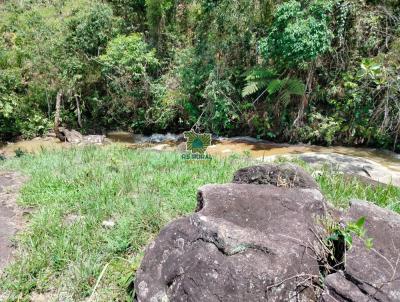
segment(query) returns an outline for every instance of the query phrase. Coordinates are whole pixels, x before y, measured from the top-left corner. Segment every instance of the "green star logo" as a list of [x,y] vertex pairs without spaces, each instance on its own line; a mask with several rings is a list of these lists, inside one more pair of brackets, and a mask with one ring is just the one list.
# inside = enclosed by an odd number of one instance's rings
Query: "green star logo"
[[192,130],[184,132],[184,137],[187,141],[186,142],[186,147],[187,151],[192,151],[190,152],[195,153],[204,154],[207,148],[207,147],[211,145],[211,134],[208,133],[202,134],[197,133]]

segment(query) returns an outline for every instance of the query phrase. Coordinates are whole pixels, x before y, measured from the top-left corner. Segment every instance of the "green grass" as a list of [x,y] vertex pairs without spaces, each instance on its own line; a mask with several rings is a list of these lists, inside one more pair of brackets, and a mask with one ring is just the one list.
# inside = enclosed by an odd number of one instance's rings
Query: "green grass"
[[334,206],[342,208],[348,208],[349,200],[356,199],[366,200],[374,203],[384,208],[387,208],[400,214],[400,189],[391,185],[374,187],[365,185],[356,179],[350,180],[344,178],[342,173],[336,172],[332,172],[325,170],[321,176],[317,177],[317,180],[325,196]]
[[[332,170],[326,166],[320,167],[322,168],[315,172],[314,168],[299,160],[292,160],[292,162],[301,166],[313,176],[319,185],[326,199],[336,208],[348,208],[350,199],[357,199],[369,201],[384,208],[387,208],[396,212],[400,213],[400,188],[390,185],[385,185],[373,187],[362,182],[355,178],[346,177],[344,174],[337,170]],[[284,159],[278,159],[278,161],[283,162],[288,161]]]
[[[10,301],[28,301],[31,293],[49,293],[61,301],[80,301],[90,296],[99,279],[93,301],[129,301],[131,296],[129,290],[145,246],[165,224],[177,217],[192,212],[196,205],[196,193],[199,186],[209,183],[222,183],[230,181],[236,169],[251,164],[248,158],[238,156],[219,160],[187,162],[174,153],[133,150],[116,146],[91,147],[57,151],[44,151],[35,156],[29,155],[0,162],[0,169],[19,170],[31,177],[22,190],[20,203],[25,206],[32,206],[35,210],[31,215],[28,228],[18,235],[18,253],[15,263],[9,266],[7,273],[0,282],[0,291],[8,292]],[[400,191],[392,187],[372,189],[355,181],[345,182],[339,174],[325,170],[317,179],[328,199],[337,206],[345,206],[350,198],[366,199],[399,211]],[[105,229],[101,223],[106,220],[115,220],[115,227]],[[68,222],[67,218],[76,217]],[[311,173],[311,167],[305,166]]]
[[[196,193],[199,186],[209,183],[223,183],[231,180],[234,170],[246,163],[237,157],[224,160],[198,161],[190,162],[182,160],[179,154],[129,150],[121,147],[111,146],[100,148],[93,147],[51,152],[45,151],[35,156],[27,155],[3,162],[1,168],[19,170],[32,177],[22,190],[21,205],[35,207],[35,211],[30,219],[29,228],[17,238],[21,247],[16,263],[11,265],[7,275],[1,283],[1,287],[11,293],[10,300],[25,299],[31,291],[40,292],[50,291],[60,296],[62,301],[78,301],[91,295],[94,286],[103,268],[108,265],[96,292],[99,301],[129,300],[127,289],[142,255],[143,249],[147,242],[156,235],[162,226],[176,217],[192,212],[196,206]],[[116,222],[115,227],[108,229],[102,228],[102,221],[110,219]],[[79,217],[74,223],[66,223],[66,217],[74,215]]]

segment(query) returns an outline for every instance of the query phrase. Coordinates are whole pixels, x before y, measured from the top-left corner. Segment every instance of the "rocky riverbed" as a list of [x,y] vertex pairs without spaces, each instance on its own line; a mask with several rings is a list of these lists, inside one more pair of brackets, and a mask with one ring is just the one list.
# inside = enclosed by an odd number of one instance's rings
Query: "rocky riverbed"
[[[344,147],[339,146],[331,147],[325,147],[309,145],[301,145],[277,144],[248,137],[236,137],[230,138],[214,137],[212,145],[208,147],[207,151],[211,156],[222,157],[237,154],[248,156],[263,161],[271,162],[279,157],[298,158],[307,162],[319,169],[323,164],[351,175],[355,175],[366,181],[370,180],[386,184],[400,185],[400,155],[389,151],[376,149]],[[162,151],[185,151],[186,147],[183,136],[171,134],[136,135],[126,132],[111,132],[104,136],[81,136],[72,131],[71,138],[76,143],[63,143],[52,135],[46,137],[6,144],[0,147],[0,153],[7,157],[14,156],[17,150],[32,153],[45,149],[55,149],[68,148],[79,145],[85,145],[93,143],[97,145],[106,144],[121,144],[131,148],[139,148]]]

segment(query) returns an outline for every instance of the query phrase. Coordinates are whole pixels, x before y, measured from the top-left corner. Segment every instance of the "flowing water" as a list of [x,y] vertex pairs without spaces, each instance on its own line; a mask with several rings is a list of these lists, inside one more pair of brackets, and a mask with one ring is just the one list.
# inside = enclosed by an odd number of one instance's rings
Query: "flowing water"
[[[365,173],[370,177],[388,183],[393,179],[393,183],[400,185],[400,155],[389,151],[367,148],[360,148],[337,146],[327,147],[298,144],[300,145],[279,144],[271,143],[247,137],[239,137],[235,138],[221,138],[214,140],[213,144],[207,149],[207,153],[213,156],[220,157],[228,156],[234,154],[244,154],[262,160],[270,160],[279,156],[298,156],[302,159],[311,163],[318,162],[334,163],[344,167],[345,171],[348,167],[350,172],[355,172],[359,174]],[[154,134],[150,136],[134,135],[128,132],[111,132],[106,136],[109,142],[135,148],[147,148],[159,150],[185,150],[184,140],[182,135],[166,134],[168,135]],[[37,152],[43,149],[54,149],[69,148],[71,144],[63,143],[54,137],[46,137],[44,138],[36,138],[32,140],[21,141],[0,146],[0,153],[9,156],[13,156],[18,149],[31,153]]]
[[23,140],[13,143],[6,143],[0,144],[0,153],[8,157],[14,156],[16,151],[19,150],[29,153],[35,153],[40,151],[44,149],[53,149],[55,150],[69,147],[69,144],[62,143],[60,140],[54,137],[50,137],[40,138],[39,137],[31,140]]
[[360,148],[337,146],[326,147],[320,146],[298,144],[300,145],[277,144],[271,143],[240,140],[222,140],[221,142],[209,147],[209,153],[213,155],[222,154],[228,155],[236,153],[246,153],[253,157],[259,158],[284,155],[298,155],[314,153],[323,154],[330,154],[334,153],[346,156],[357,157],[374,161],[386,167],[395,171],[400,172],[400,156],[397,154],[389,151],[367,148]]

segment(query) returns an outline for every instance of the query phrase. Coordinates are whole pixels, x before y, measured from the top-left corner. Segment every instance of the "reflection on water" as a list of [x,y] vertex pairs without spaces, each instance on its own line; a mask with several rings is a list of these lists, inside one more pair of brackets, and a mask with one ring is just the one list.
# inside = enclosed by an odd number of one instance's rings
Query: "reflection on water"
[[116,132],[111,132],[107,133],[107,138],[111,140],[113,142],[124,143],[131,144],[135,143],[134,135],[133,134],[129,132],[119,131],[114,131]]
[[[262,141],[257,141],[253,139],[220,139],[207,149],[208,153],[215,156],[228,156],[234,154],[247,154],[252,157],[258,158],[290,154],[319,153],[335,153],[343,155],[365,158],[376,162],[392,170],[400,172],[400,155],[388,151],[365,148],[341,147],[342,146],[325,147],[309,145],[300,145],[278,144],[270,143]],[[154,146],[150,148],[160,150],[170,150],[177,149],[182,150],[180,143],[181,136],[172,134],[164,135],[157,134],[150,136],[137,135],[127,132],[120,131],[107,133],[108,140],[112,142],[135,148],[149,148],[149,142]],[[36,139],[0,145],[0,154],[4,154],[12,157],[17,149],[27,152],[33,153],[45,149],[59,149],[71,146],[70,144],[63,143],[54,137],[37,138]]]

